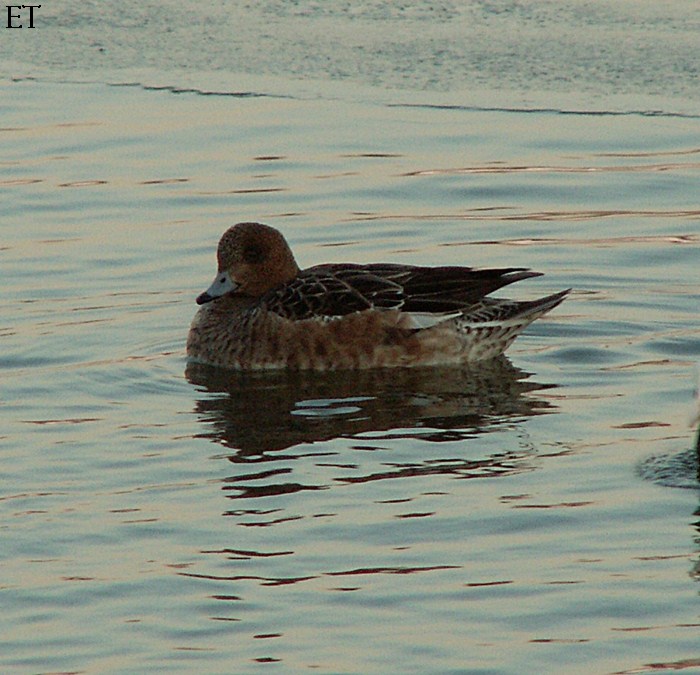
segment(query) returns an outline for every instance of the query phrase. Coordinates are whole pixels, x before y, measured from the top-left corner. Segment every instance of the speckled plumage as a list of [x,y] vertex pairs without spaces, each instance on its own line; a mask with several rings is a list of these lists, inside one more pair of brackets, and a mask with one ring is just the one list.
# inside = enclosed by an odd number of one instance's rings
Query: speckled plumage
[[522,268],[476,269],[465,267],[427,267],[391,264],[323,264],[300,271],[283,236],[273,228],[256,223],[238,223],[224,234],[217,249],[218,274],[211,288],[196,299],[202,306],[193,320],[187,343],[187,353],[192,360],[238,369],[288,368],[329,370],[459,363],[488,359],[502,353],[528,324],[560,303],[569,291],[526,302],[485,297],[505,285],[540,274]]

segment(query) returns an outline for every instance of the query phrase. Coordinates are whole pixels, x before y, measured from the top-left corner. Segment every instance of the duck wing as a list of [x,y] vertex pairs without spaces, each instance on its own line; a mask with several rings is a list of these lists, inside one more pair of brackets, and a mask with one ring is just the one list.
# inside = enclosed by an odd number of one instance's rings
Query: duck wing
[[260,303],[266,309],[289,319],[298,320],[316,317],[334,317],[369,309],[387,310],[391,309],[424,314],[440,314],[464,311],[493,291],[519,280],[541,275],[524,268],[479,269],[453,266],[429,267],[379,263],[366,265],[352,264],[327,264],[315,266],[302,271],[295,279],[267,293],[261,298]]

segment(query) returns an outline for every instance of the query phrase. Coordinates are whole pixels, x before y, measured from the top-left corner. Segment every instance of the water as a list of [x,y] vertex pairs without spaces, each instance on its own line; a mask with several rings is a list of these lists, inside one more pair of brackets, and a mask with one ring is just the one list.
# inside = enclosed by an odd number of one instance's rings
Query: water
[[[674,3],[675,18],[664,21],[657,3],[636,3],[629,35],[651,34],[647,75],[629,79],[620,92],[572,67],[579,51],[564,50],[577,4],[549,5],[524,21],[530,32],[568,27],[550,47],[572,84],[537,79],[527,93],[514,60],[509,84],[522,93],[509,99],[492,74],[466,95],[475,73],[461,71],[469,46],[424,70],[407,61],[397,77],[399,40],[382,56],[378,34],[364,32],[366,65],[319,81],[310,41],[266,54],[264,63],[183,66],[184,57],[211,59],[229,21],[269,21],[268,40],[282,31],[325,30],[343,56],[354,44],[348,31],[357,25],[403,26],[419,45],[449,28],[457,45],[459,8],[444,2],[434,9],[454,22],[427,19],[427,4],[411,3],[394,15],[372,3],[338,5],[265,3],[247,12],[221,13],[201,54],[167,39],[141,42],[147,73],[124,59],[136,37],[114,18],[96,37],[100,5],[52,4],[45,28],[9,34],[27,48],[21,71],[7,66],[1,81],[0,408],[2,544],[1,672],[380,672],[491,673],[562,672],[664,672],[699,669],[697,584],[700,562],[694,433],[687,424],[700,345],[697,102],[682,69],[670,80],[660,68],[663,43],[696,50],[690,3]],[[507,359],[483,368],[359,374],[230,374],[185,363],[184,343],[196,296],[212,281],[216,241],[229,224],[254,218],[283,229],[302,265],[336,261],[527,266],[547,273],[508,292],[523,299],[573,286],[568,301],[517,339]],[[594,40],[595,27],[619,25],[622,5],[599,4],[580,29],[579,41]],[[75,48],[91,34],[110,62],[88,73],[89,53]],[[474,30],[486,45],[499,8],[491,3]],[[637,48],[631,40],[610,46],[609,63]],[[516,22],[517,5],[502,4],[502,21]],[[253,45],[242,37],[238,48],[220,54],[252,54]],[[171,17],[173,36],[183,38],[186,28]]]

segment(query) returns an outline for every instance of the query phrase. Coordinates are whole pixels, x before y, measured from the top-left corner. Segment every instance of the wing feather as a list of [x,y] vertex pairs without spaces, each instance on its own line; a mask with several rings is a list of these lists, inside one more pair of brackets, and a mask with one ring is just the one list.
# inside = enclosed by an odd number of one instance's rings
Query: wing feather
[[369,309],[387,310],[391,309],[425,314],[464,311],[495,290],[513,282],[541,274],[522,268],[477,269],[468,267],[428,267],[378,263],[365,265],[349,264],[328,264],[316,266],[303,271],[293,280],[267,293],[260,302],[268,310],[293,320],[299,320],[317,316],[334,317]]

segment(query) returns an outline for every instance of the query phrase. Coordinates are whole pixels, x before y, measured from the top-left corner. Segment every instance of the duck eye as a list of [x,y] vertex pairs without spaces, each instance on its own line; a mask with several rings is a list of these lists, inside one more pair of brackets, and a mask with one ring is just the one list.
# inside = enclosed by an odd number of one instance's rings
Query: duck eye
[[254,264],[262,262],[265,256],[265,252],[260,246],[256,245],[249,245],[244,249],[243,253],[243,257],[246,262]]

